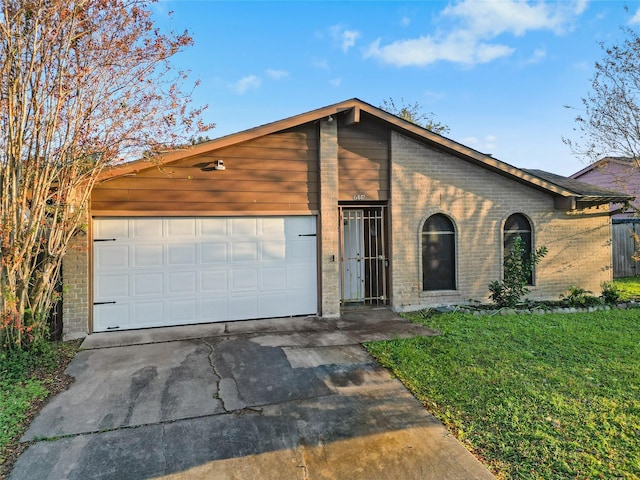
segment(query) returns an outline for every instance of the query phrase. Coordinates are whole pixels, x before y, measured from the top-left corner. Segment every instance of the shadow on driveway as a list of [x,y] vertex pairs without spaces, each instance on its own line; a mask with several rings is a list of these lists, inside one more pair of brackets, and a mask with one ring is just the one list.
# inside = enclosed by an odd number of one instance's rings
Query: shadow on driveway
[[[332,321],[309,318],[278,319],[199,327],[178,327],[140,332],[123,332],[90,337],[66,371],[76,379],[69,389],[52,399],[32,423],[22,440],[34,442],[17,461],[9,479],[184,479],[195,478],[218,479],[490,479],[494,477],[395,379],[375,362],[359,344],[364,340],[435,334],[428,329],[410,323],[387,311],[370,314],[369,318],[347,317]],[[139,335],[155,337],[142,344]]]

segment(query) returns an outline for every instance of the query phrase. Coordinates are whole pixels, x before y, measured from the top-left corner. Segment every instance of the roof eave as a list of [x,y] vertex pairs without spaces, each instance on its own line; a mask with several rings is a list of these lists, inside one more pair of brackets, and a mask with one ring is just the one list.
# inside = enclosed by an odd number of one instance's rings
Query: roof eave
[[569,211],[594,207],[602,205],[619,204],[628,204],[636,198],[632,196],[607,196],[585,195],[578,195],[580,196],[564,197],[556,197],[554,200],[554,205],[557,210],[562,210]]

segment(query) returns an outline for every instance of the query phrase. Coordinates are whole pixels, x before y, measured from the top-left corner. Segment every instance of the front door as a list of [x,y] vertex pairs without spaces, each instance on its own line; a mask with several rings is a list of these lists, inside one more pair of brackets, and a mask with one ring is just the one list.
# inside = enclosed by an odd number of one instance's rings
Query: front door
[[388,260],[386,256],[385,241],[385,235],[384,206],[372,206],[354,207],[340,206],[341,286],[341,300],[343,306],[356,304],[377,305],[388,303],[387,285],[388,271]]
[[365,297],[365,285],[364,238],[364,210],[347,210],[343,212],[343,256],[342,260],[343,264],[343,292],[342,297],[344,303],[363,302]]

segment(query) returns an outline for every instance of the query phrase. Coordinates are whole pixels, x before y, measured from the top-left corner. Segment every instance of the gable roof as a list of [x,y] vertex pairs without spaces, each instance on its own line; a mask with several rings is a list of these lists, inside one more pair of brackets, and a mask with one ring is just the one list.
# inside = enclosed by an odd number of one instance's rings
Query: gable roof
[[638,165],[638,160],[630,157],[625,157],[621,156],[617,157],[613,156],[607,156],[595,162],[588,165],[588,166],[573,174],[569,177],[576,179],[584,175],[589,172],[603,167],[607,164],[611,163],[615,163],[626,166],[633,167]]
[[541,170],[533,169],[522,169],[532,174],[549,182],[560,186],[568,190],[575,192],[575,196],[580,198],[580,201],[586,203],[600,202],[603,200],[610,202],[619,202],[621,203],[633,200],[636,197],[619,192],[607,189],[594,185],[580,181],[570,177],[566,177]]
[[390,128],[417,141],[447,152],[455,156],[493,172],[552,195],[556,200],[556,208],[573,209],[582,204],[602,204],[612,202],[625,202],[634,197],[609,191],[603,196],[596,195],[580,193],[582,190],[558,179],[565,178],[537,170],[526,170],[518,168],[412,123],[356,98],[351,99],[287,118],[191,146],[167,152],[152,160],[143,159],[123,164],[106,169],[100,177],[102,181],[156,167],[239,143],[244,142],[331,116],[341,116],[346,125],[357,123],[364,117],[371,117],[386,124]]

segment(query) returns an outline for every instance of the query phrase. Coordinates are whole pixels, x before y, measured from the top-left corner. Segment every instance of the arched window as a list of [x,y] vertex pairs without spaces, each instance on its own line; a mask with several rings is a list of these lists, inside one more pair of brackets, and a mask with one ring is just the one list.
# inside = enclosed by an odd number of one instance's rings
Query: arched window
[[423,285],[423,291],[442,290],[452,290],[456,289],[455,244],[455,231],[452,221],[444,215],[436,214],[429,217],[424,224],[422,232],[422,251]]
[[[511,251],[514,240],[518,237],[522,239],[524,249],[523,256],[529,259],[532,251],[532,229],[529,220],[522,214],[517,213],[508,217],[504,226],[504,257],[503,262]],[[533,285],[533,271],[528,280],[528,285]]]

